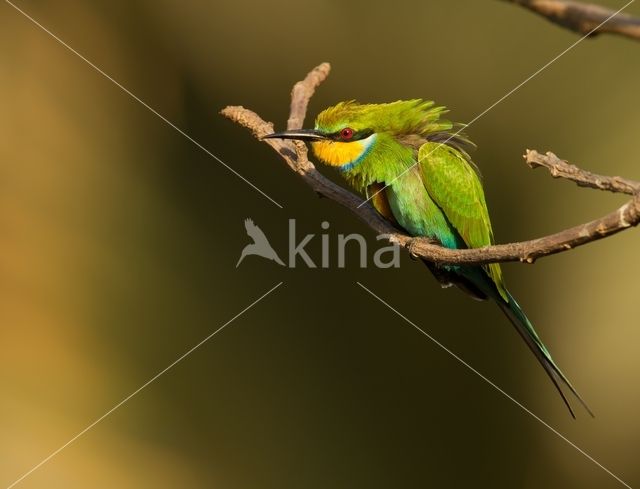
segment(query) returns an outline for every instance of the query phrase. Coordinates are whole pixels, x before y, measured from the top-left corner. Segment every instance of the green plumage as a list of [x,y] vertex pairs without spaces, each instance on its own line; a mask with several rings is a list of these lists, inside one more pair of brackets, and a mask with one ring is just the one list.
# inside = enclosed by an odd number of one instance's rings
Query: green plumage
[[[276,134],[272,137],[295,137],[312,140],[312,146],[319,159],[339,169],[349,184],[367,195],[376,209],[386,218],[412,236],[424,236],[437,239],[444,246],[451,248],[475,248],[494,244],[493,233],[480,176],[466,149],[473,146],[457,129],[456,125],[442,118],[446,110],[428,101],[411,100],[382,104],[359,104],[353,101],[340,103],[323,111],[317,118],[315,129],[307,135],[293,132]],[[443,286],[455,285],[476,299],[495,301],[515,327],[555,385],[573,416],[572,410],[560,386],[564,384],[585,405],[567,379],[558,368],[521,308],[506,289],[499,263],[482,266],[442,266],[426,263]]]
[[[464,156],[456,149],[440,143],[429,142],[422,145],[418,152],[418,166],[421,171],[422,181],[428,193],[448,219],[452,227],[459,233],[467,247],[476,248],[490,245],[494,243],[494,239],[491,224],[483,190],[478,174],[471,167]],[[497,262],[483,267],[495,285],[504,301],[508,301],[508,295],[504,285],[501,269]]]

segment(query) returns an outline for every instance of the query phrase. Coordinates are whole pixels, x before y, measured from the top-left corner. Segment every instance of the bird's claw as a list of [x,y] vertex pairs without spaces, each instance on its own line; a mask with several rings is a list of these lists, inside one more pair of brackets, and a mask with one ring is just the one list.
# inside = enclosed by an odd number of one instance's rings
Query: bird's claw
[[419,259],[419,256],[415,250],[417,244],[415,239],[410,239],[407,244],[406,247],[408,251],[409,255],[412,260],[416,260]]

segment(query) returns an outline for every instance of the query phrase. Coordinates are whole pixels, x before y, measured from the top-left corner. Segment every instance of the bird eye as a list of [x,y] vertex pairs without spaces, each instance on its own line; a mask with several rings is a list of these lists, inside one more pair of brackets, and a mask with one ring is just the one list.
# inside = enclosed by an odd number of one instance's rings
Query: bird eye
[[340,131],[340,135],[341,139],[347,141],[353,138],[354,132],[353,128],[345,127]]

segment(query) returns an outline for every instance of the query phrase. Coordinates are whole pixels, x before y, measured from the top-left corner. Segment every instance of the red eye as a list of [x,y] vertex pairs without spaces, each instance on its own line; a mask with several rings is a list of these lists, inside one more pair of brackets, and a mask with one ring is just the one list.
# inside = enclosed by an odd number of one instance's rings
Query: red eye
[[354,130],[352,128],[346,127],[347,128],[343,128],[340,132],[340,136],[342,140],[351,140],[354,134]]

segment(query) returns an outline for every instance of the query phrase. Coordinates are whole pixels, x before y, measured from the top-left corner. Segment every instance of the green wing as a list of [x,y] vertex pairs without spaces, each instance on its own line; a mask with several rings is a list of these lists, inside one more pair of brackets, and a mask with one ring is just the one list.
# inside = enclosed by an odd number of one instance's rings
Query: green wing
[[[444,213],[451,224],[462,238],[468,247],[475,248],[491,245],[494,241],[490,219],[480,178],[463,153],[449,146],[434,142],[427,142],[421,146],[418,152],[418,164],[423,182],[429,195]],[[501,296],[508,302],[508,295],[504,286],[501,269],[498,263],[482,266],[496,285]]]

